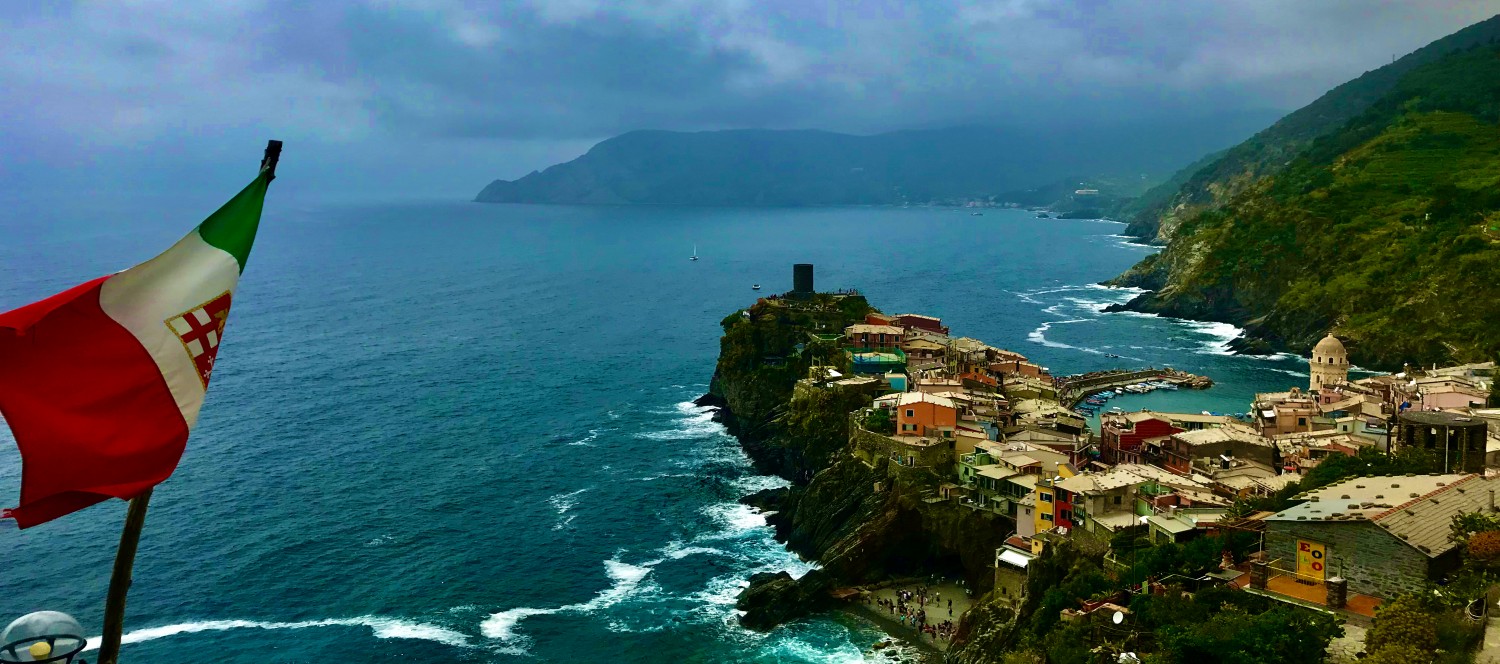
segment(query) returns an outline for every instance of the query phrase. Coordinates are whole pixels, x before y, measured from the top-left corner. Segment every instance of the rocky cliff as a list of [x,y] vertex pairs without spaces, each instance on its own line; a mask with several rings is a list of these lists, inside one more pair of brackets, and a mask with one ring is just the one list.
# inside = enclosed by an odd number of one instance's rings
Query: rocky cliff
[[931,501],[942,478],[927,470],[896,466],[881,458],[867,464],[849,449],[849,412],[868,403],[867,395],[835,388],[794,389],[797,375],[806,375],[807,365],[840,362],[843,354],[805,340],[809,329],[837,329],[869,310],[866,302],[828,301],[820,305],[776,306],[762,303],[725,319],[719,362],[710,392],[699,403],[720,406],[718,417],[737,436],[757,467],[792,480],[792,487],[748,496],[746,502],[771,513],[768,521],[791,550],[820,563],[822,570],[796,581],[777,575],[758,576],[740,599],[746,626],[764,630],[825,606],[826,589],[936,573],[962,576],[970,586],[984,592],[993,582],[993,553],[1016,527],[1009,518],[958,506],[950,501]]
[[1346,339],[1354,363],[1374,368],[1416,363],[1489,360],[1500,354],[1500,330],[1485,321],[1500,319],[1500,96],[1500,16],[1464,30],[1338,88],[1194,173],[1170,200],[1138,216],[1131,231],[1168,245],[1110,283],[1151,290],[1119,308],[1185,318],[1229,322],[1248,330],[1235,348],[1245,351],[1291,350],[1304,353],[1330,329]]

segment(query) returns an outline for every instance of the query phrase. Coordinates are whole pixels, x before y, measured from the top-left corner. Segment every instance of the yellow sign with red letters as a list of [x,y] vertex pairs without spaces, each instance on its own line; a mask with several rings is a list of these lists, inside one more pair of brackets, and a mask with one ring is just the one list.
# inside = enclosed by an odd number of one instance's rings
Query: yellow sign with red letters
[[1298,540],[1297,557],[1297,574],[1302,577],[1321,581],[1325,580],[1326,566],[1326,550],[1324,544],[1303,540]]

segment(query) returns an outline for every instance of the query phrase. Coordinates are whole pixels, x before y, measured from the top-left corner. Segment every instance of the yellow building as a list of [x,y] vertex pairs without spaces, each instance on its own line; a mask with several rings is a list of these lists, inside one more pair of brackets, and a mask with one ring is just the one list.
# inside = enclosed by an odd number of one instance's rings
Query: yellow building
[[1056,476],[1039,478],[1033,491],[1033,495],[1035,506],[1035,533],[1042,533],[1052,529],[1056,526],[1056,493],[1054,485],[1057,481],[1072,477],[1078,474],[1076,469],[1070,464],[1059,464],[1056,469]]

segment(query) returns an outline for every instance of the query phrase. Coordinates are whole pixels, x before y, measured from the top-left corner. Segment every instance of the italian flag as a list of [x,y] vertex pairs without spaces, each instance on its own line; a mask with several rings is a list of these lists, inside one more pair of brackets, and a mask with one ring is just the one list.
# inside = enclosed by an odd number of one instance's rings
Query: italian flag
[[113,497],[130,499],[168,478],[175,469],[202,406],[237,285],[255,237],[272,171],[265,168],[253,182],[163,254],[125,271],[96,279],[40,301],[0,315],[0,413],[12,430],[23,458],[20,506],[2,512],[25,529]]

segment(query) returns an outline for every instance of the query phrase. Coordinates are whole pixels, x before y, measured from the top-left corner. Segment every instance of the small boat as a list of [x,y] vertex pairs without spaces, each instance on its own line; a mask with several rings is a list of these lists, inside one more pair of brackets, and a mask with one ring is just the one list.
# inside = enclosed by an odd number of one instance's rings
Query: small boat
[[1109,358],[1120,358],[1121,356],[1117,354],[1109,353],[1108,352],[1105,356]]
[[752,290],[756,290],[757,291],[761,289],[761,286],[758,284],[753,284],[752,286]]
[[971,216],[983,216],[983,212],[976,212],[971,212]]
[[699,259],[696,253],[696,244],[694,244],[693,253],[690,258],[690,261],[698,261]]

